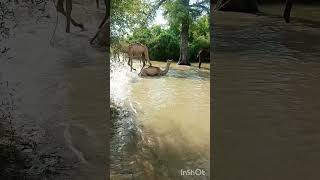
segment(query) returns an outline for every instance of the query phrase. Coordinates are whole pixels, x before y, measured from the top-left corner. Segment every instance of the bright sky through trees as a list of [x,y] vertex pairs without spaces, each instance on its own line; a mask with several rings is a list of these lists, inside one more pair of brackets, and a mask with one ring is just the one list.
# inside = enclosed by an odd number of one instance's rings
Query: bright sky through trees
[[153,24],[159,25],[163,26],[161,25],[167,25],[168,22],[167,21],[163,15],[163,11],[164,10],[161,9],[157,10],[157,13],[154,21]]
[[[160,25],[162,26],[166,26],[168,22],[167,21],[163,15],[163,9],[161,8],[160,7],[157,11],[156,16],[152,24]],[[196,3],[196,2],[200,0],[190,0],[190,4]],[[151,2],[154,2],[154,0],[151,0]]]

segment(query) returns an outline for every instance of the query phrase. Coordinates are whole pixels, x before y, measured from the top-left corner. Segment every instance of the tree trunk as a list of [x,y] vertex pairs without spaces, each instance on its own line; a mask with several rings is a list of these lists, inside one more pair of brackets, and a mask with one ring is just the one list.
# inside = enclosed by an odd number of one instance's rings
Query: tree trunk
[[[189,11],[188,13],[182,22],[181,28],[181,32],[180,49],[180,57],[178,63],[178,65],[191,65],[188,59],[188,47],[189,29]],[[183,0],[183,4],[185,7],[187,9],[189,5],[189,0]]]
[[284,12],[283,16],[287,24],[288,23],[290,22],[290,15],[292,7],[293,1],[294,0],[286,0],[286,3]]
[[[259,12],[258,7],[257,0],[230,0],[226,5],[221,8],[222,11],[231,11],[240,12],[255,13]],[[229,0],[225,0],[225,2],[227,1]]]

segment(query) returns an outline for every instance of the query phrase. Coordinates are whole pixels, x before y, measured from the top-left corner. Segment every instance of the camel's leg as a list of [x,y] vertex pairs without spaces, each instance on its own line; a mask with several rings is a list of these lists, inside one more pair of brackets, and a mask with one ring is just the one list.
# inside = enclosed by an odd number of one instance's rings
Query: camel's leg
[[125,62],[128,57],[126,57],[125,53],[123,57],[123,61],[125,64]]
[[97,37],[101,30],[101,29],[106,22],[110,13],[109,10],[109,0],[104,0],[105,8],[105,15],[103,19],[98,28],[98,30],[94,37],[90,40],[90,44],[93,44],[94,41]]
[[292,8],[293,2],[293,0],[286,0],[285,9],[283,15],[284,18],[287,24],[288,23],[290,22],[290,13]]
[[127,64],[131,67],[130,70],[132,73],[132,67],[131,63],[132,59],[131,61],[131,56],[129,56],[128,63]]
[[201,57],[201,53],[198,53],[197,58],[197,59],[199,63],[199,70],[201,67],[201,62],[202,64]]
[[143,64],[142,68],[146,65],[145,60],[141,61],[143,62]]
[[97,37],[101,30],[101,28],[100,28],[95,35],[90,41],[90,44],[93,44],[94,41]]
[[[67,13],[65,11],[63,6],[64,0],[58,0],[57,4],[57,8],[56,6],[58,12],[59,12],[65,16],[67,17]],[[72,24],[73,25],[77,27],[80,27],[83,31],[84,27],[82,23],[77,23],[71,16],[71,12],[70,15],[70,20]],[[72,1],[71,3],[71,9],[72,7]],[[67,1],[66,4],[68,3]]]
[[104,25],[108,18],[108,16],[110,13],[111,12],[107,10],[109,10],[109,6],[108,8],[109,4],[108,2],[111,2],[108,0],[104,0],[105,7],[105,11],[106,10],[104,19],[102,21],[99,26],[99,29],[101,29],[103,25]]
[[140,75],[144,67],[142,65],[141,71],[140,69],[139,75]]
[[135,70],[137,69],[133,68],[133,59],[130,55],[129,58],[128,64],[131,68],[130,72],[131,71],[132,73],[132,69],[133,70],[137,71]]
[[84,30],[84,25],[82,23],[78,23],[70,16],[71,21],[72,25],[78,27],[82,29],[80,30]]
[[63,7],[64,0],[58,0],[57,5],[56,7],[57,11],[61,13],[65,16],[66,14],[64,10],[64,5]]
[[66,0],[66,16],[67,20],[66,31],[68,34],[70,31],[70,24],[71,18],[72,4],[72,0]]
[[98,9],[99,9],[99,0],[96,0],[96,4]]
[[113,58],[114,62],[116,62],[116,58],[115,54],[113,54]]
[[152,66],[150,59],[145,59],[145,61],[148,61],[150,67],[151,66]]

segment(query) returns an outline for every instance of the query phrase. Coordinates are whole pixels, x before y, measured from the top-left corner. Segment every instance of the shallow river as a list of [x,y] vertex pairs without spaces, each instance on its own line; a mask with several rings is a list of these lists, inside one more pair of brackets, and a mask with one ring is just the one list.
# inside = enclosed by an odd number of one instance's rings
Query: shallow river
[[[136,148],[132,153],[135,157],[132,163],[138,167],[140,163],[142,166],[135,171],[145,172],[139,176],[135,174],[131,175],[137,179],[192,179],[196,176],[190,177],[184,177],[180,176],[180,169],[186,170],[199,168],[207,171],[205,176],[196,177],[198,179],[209,179],[210,137],[210,77],[209,64],[205,64],[200,71],[195,64],[191,67],[175,65],[175,63],[171,64],[170,69],[167,75],[162,77],[144,78],[138,77],[137,72],[130,72],[130,67],[121,63],[111,63],[111,97],[113,101],[129,109],[133,117],[134,115],[132,126],[136,126],[135,131],[139,132],[137,146],[133,146],[127,151],[133,151],[132,148]],[[153,65],[161,67],[165,67],[165,63],[152,61]],[[136,68],[140,66],[137,60],[134,65]],[[115,166],[115,162],[111,162],[111,167]],[[129,119],[124,118],[120,121],[125,121]]]

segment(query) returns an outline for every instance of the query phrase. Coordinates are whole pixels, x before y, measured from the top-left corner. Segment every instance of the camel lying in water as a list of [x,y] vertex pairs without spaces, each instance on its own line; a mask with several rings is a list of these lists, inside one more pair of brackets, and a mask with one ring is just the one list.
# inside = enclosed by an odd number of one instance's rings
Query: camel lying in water
[[144,68],[142,68],[139,74],[139,76],[162,76],[166,75],[169,70],[170,65],[172,61],[173,60],[167,60],[166,68],[163,70],[162,71],[159,67],[151,66]]

